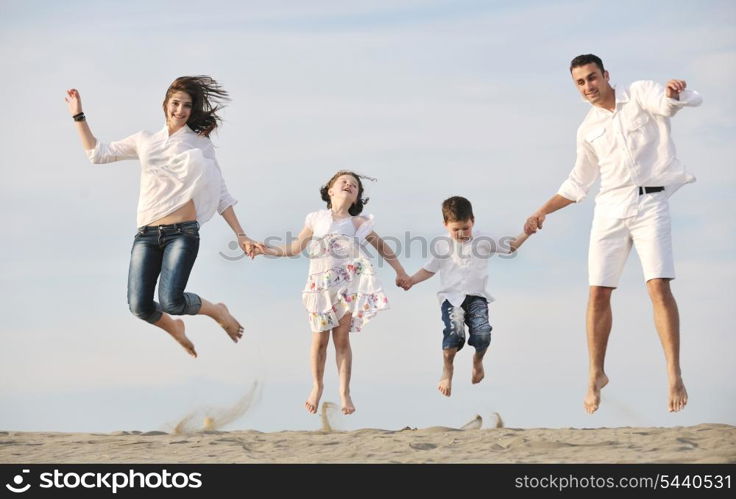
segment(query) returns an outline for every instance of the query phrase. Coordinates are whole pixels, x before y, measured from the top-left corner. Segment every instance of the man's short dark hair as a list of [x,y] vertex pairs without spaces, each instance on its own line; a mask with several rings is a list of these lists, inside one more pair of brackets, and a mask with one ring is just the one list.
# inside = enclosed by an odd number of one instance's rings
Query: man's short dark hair
[[584,66],[591,63],[595,63],[598,67],[603,75],[605,71],[604,66],[602,60],[597,56],[593,54],[584,54],[576,57],[571,61],[570,68],[570,73],[574,68]]
[[470,201],[463,197],[459,196],[454,196],[445,200],[442,204],[442,210],[444,222],[446,224],[450,222],[461,222],[469,220],[475,221]]

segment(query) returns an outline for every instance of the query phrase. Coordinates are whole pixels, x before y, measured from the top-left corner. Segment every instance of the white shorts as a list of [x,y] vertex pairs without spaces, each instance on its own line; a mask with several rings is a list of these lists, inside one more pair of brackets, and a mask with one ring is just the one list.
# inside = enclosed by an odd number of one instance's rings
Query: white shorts
[[643,271],[645,281],[657,278],[675,279],[671,237],[671,223],[667,198],[663,193],[643,194],[639,204],[639,212],[637,216],[621,219],[607,217],[598,213],[594,217],[591,230],[588,263],[590,286],[616,287],[633,243],[639,256]]

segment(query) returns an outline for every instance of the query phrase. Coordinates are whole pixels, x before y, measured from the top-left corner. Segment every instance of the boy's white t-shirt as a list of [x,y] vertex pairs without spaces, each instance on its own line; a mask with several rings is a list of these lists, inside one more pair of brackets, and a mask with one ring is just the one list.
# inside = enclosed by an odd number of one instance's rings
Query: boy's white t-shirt
[[511,254],[510,241],[500,238],[492,237],[484,233],[474,231],[473,237],[469,240],[461,243],[447,236],[434,240],[431,249],[431,257],[423,267],[427,271],[440,274],[441,288],[437,294],[440,305],[447,299],[454,307],[460,306],[468,295],[480,296],[485,298],[489,303],[495,300],[487,291],[488,271],[488,263],[491,256],[496,253]]

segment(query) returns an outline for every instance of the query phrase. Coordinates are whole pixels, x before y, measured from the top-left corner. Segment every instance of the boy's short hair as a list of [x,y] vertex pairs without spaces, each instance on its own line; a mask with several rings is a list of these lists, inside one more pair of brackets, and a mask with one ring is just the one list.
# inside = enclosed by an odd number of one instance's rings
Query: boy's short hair
[[442,202],[442,210],[444,222],[446,224],[450,222],[459,222],[469,220],[474,221],[474,217],[470,201],[463,197],[459,196],[453,196]]

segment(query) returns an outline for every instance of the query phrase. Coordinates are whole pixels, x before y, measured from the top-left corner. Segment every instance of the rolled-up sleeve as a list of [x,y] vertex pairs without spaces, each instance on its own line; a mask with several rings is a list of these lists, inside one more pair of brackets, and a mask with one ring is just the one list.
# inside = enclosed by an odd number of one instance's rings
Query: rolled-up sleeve
[[98,164],[109,163],[122,160],[133,159],[138,159],[137,143],[140,132],[123,139],[108,143],[104,143],[98,139],[93,149],[86,150],[86,153],[91,163]]
[[581,135],[581,131],[579,129],[577,139],[577,148],[576,163],[568,177],[562,184],[558,190],[557,194],[565,198],[576,202],[580,202],[586,197],[589,190],[598,177],[600,172],[597,158],[590,145],[585,140]]
[[217,210],[218,214],[222,214],[228,207],[233,206],[239,202],[231,196],[227,188],[224,178],[222,178],[221,183],[220,198]]
[[679,110],[686,106],[695,107],[699,106],[702,102],[702,97],[697,91],[686,89],[679,94],[679,99],[670,98],[666,96],[665,87],[657,82],[647,80],[636,82],[631,86],[632,93],[639,101],[642,106],[651,112],[662,116],[671,117],[675,115]]
[[219,199],[217,209],[218,214],[222,215],[222,214],[228,207],[233,206],[238,202],[229,192],[215,153],[215,148],[211,141],[207,138],[202,146],[202,152],[205,158],[210,159],[216,168],[216,170],[220,177],[220,188]]

